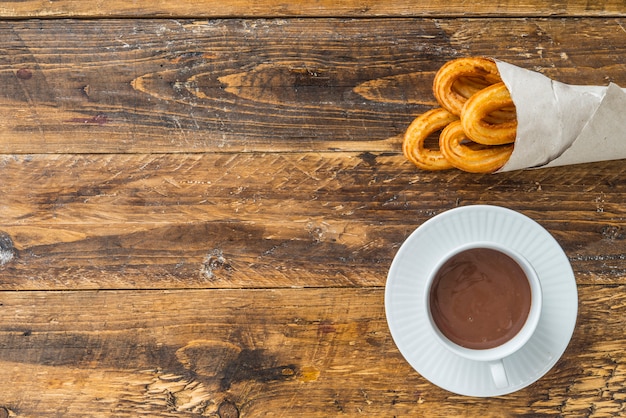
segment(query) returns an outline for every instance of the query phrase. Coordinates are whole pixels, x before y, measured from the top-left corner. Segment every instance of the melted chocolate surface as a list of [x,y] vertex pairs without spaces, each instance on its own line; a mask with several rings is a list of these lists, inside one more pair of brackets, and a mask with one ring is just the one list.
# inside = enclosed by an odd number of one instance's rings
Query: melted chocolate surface
[[506,342],[515,336],[523,326],[529,313],[531,302],[531,291],[529,282],[522,268],[509,256],[496,250],[485,248],[474,248],[457,253],[443,264],[437,273],[432,285],[429,297],[432,317],[439,330],[451,341],[463,347],[474,349],[487,349],[496,347]]

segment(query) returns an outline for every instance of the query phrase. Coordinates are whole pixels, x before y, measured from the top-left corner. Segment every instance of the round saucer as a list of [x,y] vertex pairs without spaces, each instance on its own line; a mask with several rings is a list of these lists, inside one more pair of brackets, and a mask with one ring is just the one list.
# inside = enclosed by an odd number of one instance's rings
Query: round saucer
[[[449,210],[426,221],[411,234],[398,250],[389,270],[385,292],[385,307],[387,320],[393,340],[404,357],[415,370],[432,383],[444,389],[461,395],[483,397],[504,395],[521,389],[538,380],[550,370],[565,351],[573,333],[577,317],[578,297],[575,279],[570,263],[557,241],[540,225],[533,220],[517,212],[497,206],[475,205]],[[452,249],[474,241],[491,241],[515,250],[528,259],[538,274],[543,293],[542,313],[535,333],[523,347],[503,361],[510,385],[504,388],[497,388],[492,380],[489,363],[470,360],[452,353],[438,342],[428,328],[428,321],[419,305],[424,298],[424,281],[439,260]]]

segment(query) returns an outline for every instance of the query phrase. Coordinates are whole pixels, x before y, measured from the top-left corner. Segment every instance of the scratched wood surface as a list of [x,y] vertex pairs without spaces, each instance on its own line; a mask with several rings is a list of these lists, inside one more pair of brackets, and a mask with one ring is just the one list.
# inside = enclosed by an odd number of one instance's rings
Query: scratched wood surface
[[625,377],[624,350],[625,286],[581,286],[579,322],[567,353],[541,381],[517,393],[493,399],[470,398],[452,395],[426,382],[402,359],[386,329],[382,288],[335,289],[209,290],[133,291],[31,292],[1,293],[0,302],[2,353],[0,377],[6,384],[1,397],[5,416],[223,416],[544,416],[614,416],[623,411]]
[[130,153],[230,151],[397,151],[398,138],[415,115],[435,105],[431,90],[433,75],[446,60],[463,55],[489,55],[542,72],[563,82],[586,84],[626,83],[624,19],[499,19],[396,19],[184,20],[100,20],[76,21],[0,21],[0,82],[5,88],[0,100],[1,151],[8,153]]
[[400,155],[352,153],[295,153],[232,153],[139,155],[63,154],[16,155],[0,157],[0,193],[2,197],[0,229],[6,241],[4,251],[12,257],[0,272],[0,289],[146,288],[307,287],[384,286],[387,268],[399,246],[413,229],[434,214],[461,205],[485,203],[510,207],[539,220],[565,247],[581,283],[625,282],[623,217],[626,198],[626,167],[619,162],[591,164],[573,171],[569,168],[479,176],[455,172],[428,174],[418,172]]
[[[4,2],[0,7],[0,339],[0,381],[6,382],[0,395],[0,417],[83,416],[243,417],[276,416],[616,416],[624,411],[626,287],[626,165],[621,161],[494,175],[419,172],[400,155],[400,137],[414,116],[435,104],[429,87],[436,69],[450,58],[467,55],[492,55],[572,84],[626,84],[626,7],[623,2],[476,2],[469,10],[463,2],[359,2],[278,3],[264,2],[162,2],[48,2],[36,1]],[[564,356],[545,377],[522,391],[504,397],[483,399],[456,396],[428,383],[404,361],[392,341],[385,321],[383,301],[386,271],[402,241],[421,223],[446,209],[478,203],[506,206],[534,218],[556,237],[572,263],[579,289],[580,307],[576,331]]]
[[21,0],[1,2],[0,7],[0,15],[9,18],[52,18],[75,17],[91,18],[128,17],[146,16],[151,17],[236,17],[291,17],[298,16],[321,17],[422,16],[534,16],[624,16],[626,9],[624,0],[604,0],[591,2],[584,0],[531,0],[519,1],[511,0],[489,1],[480,0],[469,3],[463,0],[449,0],[444,4],[436,0],[415,1],[407,0],[380,1],[372,0],[323,0],[313,1],[299,0],[287,2],[276,0],[264,0],[252,2],[245,0],[178,0],[174,2],[143,0],[128,1],[112,0],[105,2],[83,2],[75,0]]

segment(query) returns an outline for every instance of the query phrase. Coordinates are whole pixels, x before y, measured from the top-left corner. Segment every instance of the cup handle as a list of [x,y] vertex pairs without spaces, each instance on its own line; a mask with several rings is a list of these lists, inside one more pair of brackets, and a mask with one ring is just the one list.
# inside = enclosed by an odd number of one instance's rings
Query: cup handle
[[504,388],[510,385],[509,384],[505,368],[502,360],[497,360],[489,363],[491,374],[496,387],[499,388]]

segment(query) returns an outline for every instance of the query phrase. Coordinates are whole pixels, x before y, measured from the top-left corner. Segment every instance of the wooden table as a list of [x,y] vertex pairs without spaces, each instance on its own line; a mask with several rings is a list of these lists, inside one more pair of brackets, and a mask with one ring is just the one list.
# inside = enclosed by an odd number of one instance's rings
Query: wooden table
[[[25,0],[0,3],[0,382],[0,417],[93,417],[422,416],[611,416],[626,410],[626,165],[620,161],[492,175],[419,171],[401,156],[401,136],[413,117],[436,105],[430,89],[434,72],[452,57],[491,55],[568,83],[626,85],[626,5],[623,0],[588,1],[508,0],[496,2],[434,1],[234,1],[206,0],[93,2]],[[450,208],[481,203],[508,207],[535,219],[560,242],[575,272],[580,301],[577,327],[565,355],[544,378],[515,394],[487,399],[458,396],[430,384],[407,364],[392,341],[383,311],[387,269],[403,240],[424,221]]]

